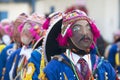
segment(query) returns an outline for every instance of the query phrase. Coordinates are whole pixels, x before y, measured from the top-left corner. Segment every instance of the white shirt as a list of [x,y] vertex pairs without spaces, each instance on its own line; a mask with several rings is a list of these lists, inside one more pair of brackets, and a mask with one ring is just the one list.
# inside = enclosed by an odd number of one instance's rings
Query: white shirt
[[70,52],[70,55],[68,54],[69,52],[68,48],[66,51],[66,54],[75,66],[77,66],[78,70],[82,71],[80,69],[80,64],[78,62],[79,59],[81,58],[85,59],[88,64],[90,71],[92,71],[92,67],[91,62],[90,54],[85,55],[82,57],[81,57],[74,53]]
[[31,49],[33,48],[26,48],[26,46],[23,46],[21,50],[20,55],[22,55],[26,56],[27,60],[31,57],[31,54],[33,50]]

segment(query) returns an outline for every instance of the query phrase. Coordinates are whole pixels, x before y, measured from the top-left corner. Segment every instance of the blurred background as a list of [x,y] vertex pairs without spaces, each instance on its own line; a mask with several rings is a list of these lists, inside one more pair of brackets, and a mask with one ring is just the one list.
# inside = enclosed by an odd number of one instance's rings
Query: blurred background
[[110,43],[113,42],[113,32],[114,32],[120,28],[120,0],[0,0],[0,21],[7,18],[11,20],[17,19],[16,18],[19,14],[23,12],[27,14],[32,14],[34,12],[38,13],[42,15],[46,15],[46,16],[51,13],[56,11],[60,11],[67,12],[71,10],[76,8],[80,9],[84,11],[92,18],[93,18],[101,32],[101,34],[106,42]]

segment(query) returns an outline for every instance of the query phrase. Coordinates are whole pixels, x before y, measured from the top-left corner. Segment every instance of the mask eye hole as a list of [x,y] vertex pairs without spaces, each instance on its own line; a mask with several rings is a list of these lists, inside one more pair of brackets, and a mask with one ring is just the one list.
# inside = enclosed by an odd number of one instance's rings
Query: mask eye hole
[[73,31],[76,31],[80,30],[81,25],[79,25],[77,24],[73,26]]
[[91,30],[91,28],[89,24],[86,25],[87,29]]

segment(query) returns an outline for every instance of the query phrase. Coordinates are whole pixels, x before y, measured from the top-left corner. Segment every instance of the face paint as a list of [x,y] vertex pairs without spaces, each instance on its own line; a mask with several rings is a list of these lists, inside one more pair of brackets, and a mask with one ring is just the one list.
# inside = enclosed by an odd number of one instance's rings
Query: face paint
[[33,37],[29,30],[30,30],[31,26],[32,27],[30,23],[25,23],[21,32],[21,42],[26,45],[29,45],[30,43],[33,39]]
[[91,31],[91,29],[89,23],[85,20],[80,20],[76,22],[71,26],[73,34],[73,35],[70,39],[75,47],[76,47],[81,50],[84,50],[89,49],[92,43],[93,39],[93,35]]

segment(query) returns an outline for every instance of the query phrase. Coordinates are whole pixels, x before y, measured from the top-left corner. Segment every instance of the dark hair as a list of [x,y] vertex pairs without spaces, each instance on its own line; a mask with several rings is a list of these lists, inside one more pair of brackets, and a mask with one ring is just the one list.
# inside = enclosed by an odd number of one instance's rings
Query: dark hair
[[116,39],[114,43],[116,43],[120,41],[120,36],[117,40]]

